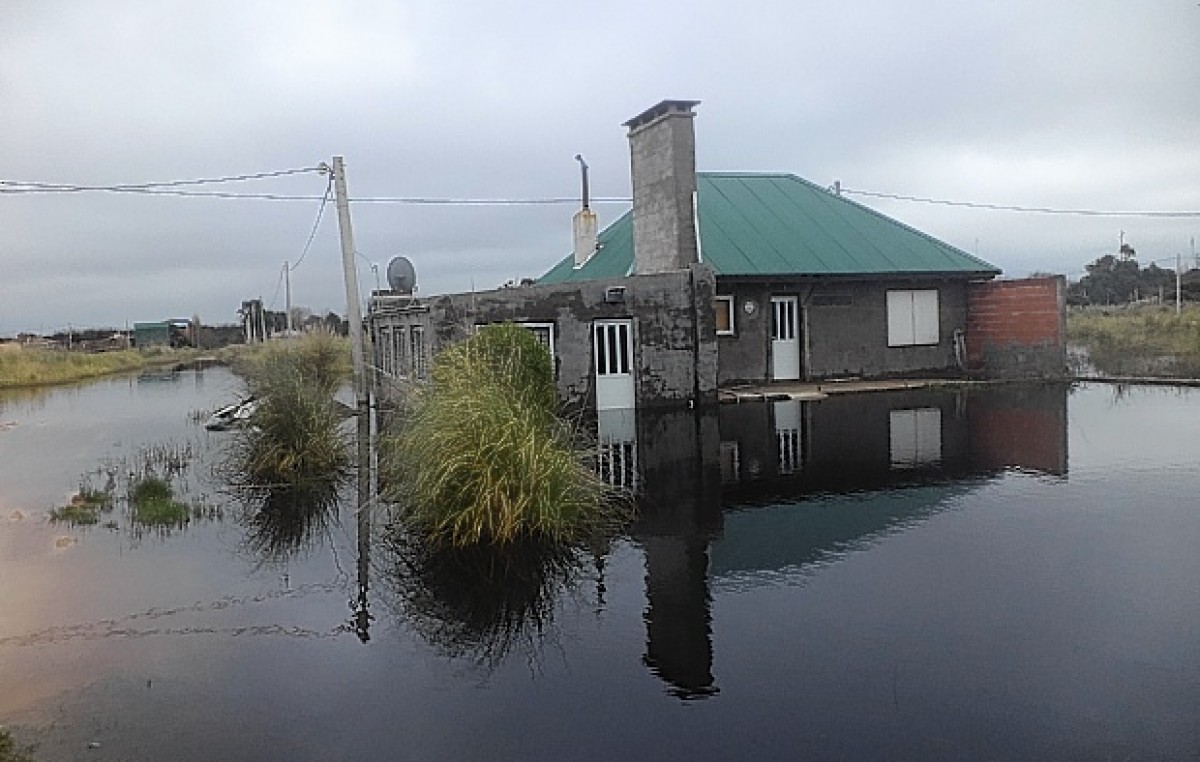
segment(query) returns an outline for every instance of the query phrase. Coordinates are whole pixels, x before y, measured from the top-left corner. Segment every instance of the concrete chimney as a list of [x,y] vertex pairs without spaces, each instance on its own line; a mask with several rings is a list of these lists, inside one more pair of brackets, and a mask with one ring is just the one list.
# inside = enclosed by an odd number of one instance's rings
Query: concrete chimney
[[646,274],[682,270],[699,261],[698,252],[694,200],[696,189],[694,121],[693,107],[700,101],[680,100],[665,100],[625,123],[630,143],[633,196],[634,274]]
[[580,164],[581,169],[582,189],[581,209],[574,215],[573,221],[574,267],[579,268],[594,254],[598,247],[598,219],[596,214],[590,210],[590,193],[588,177],[588,165],[581,154],[576,154],[575,158]]

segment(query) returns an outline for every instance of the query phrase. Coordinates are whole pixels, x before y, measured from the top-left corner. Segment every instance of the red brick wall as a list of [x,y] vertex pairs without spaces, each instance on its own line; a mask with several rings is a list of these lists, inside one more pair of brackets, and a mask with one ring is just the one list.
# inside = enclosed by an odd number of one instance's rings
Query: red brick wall
[[1065,279],[1062,275],[1018,280],[1002,280],[971,284],[968,294],[966,342],[968,368],[971,372],[992,376],[1039,376],[1062,375],[1065,371]]

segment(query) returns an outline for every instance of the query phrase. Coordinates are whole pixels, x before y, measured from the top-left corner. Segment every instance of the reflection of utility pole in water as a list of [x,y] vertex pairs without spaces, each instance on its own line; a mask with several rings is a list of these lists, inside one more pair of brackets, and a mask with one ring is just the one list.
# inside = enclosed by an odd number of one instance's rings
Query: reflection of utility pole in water
[[361,403],[358,408],[357,425],[357,540],[358,546],[357,569],[357,597],[349,602],[353,612],[351,623],[355,633],[364,644],[370,640],[369,627],[374,617],[368,611],[369,569],[372,498],[372,477],[371,418],[369,408]]

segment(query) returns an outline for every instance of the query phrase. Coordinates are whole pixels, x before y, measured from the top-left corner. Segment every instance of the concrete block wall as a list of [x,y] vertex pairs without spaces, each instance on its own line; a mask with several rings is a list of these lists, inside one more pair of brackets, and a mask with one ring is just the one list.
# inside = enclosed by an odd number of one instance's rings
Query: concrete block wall
[[[721,384],[760,383],[770,379],[771,295],[799,297],[802,351],[801,377],[811,380],[845,377],[877,377],[909,374],[958,372],[959,368],[954,347],[954,333],[965,329],[967,320],[967,284],[961,281],[931,280],[816,282],[795,280],[775,282],[720,282],[717,293],[734,297],[735,336],[719,336],[720,356],[719,380]],[[887,291],[896,289],[937,289],[939,305],[939,343],[926,346],[889,347],[887,341]],[[745,302],[754,302],[755,309],[747,314]]]
[[592,321],[606,319],[632,319],[638,407],[711,404],[716,401],[717,365],[713,309],[714,277],[710,267],[697,265],[685,270],[662,274],[561,284],[537,285],[431,297],[422,301],[426,311],[419,314],[368,316],[368,320],[408,321],[429,327],[431,352],[470,336],[477,325],[509,321],[553,323],[557,382],[561,401],[576,409],[594,409],[595,399],[592,353]]
[[994,281],[971,284],[968,296],[967,344],[968,368],[972,373],[992,377],[1059,377],[1066,373],[1066,329],[1065,276],[1049,276],[1029,279]]

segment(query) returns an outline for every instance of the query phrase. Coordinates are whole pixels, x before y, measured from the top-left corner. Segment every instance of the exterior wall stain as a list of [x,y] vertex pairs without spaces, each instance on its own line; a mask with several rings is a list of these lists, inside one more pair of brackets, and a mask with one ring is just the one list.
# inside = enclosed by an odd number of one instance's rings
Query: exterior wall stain
[[[716,403],[716,349],[712,300],[714,276],[710,268],[699,264],[681,271],[581,283],[524,286],[472,293],[442,295],[421,301],[423,311],[399,308],[403,298],[381,295],[373,299],[367,316],[373,338],[424,328],[431,338],[430,353],[470,336],[477,326],[505,322],[552,325],[555,371],[561,401],[571,408],[595,408],[592,325],[595,320],[626,319],[633,321],[633,363],[638,406],[701,405]],[[413,373],[413,365],[394,364],[383,369],[386,375],[403,376]]]

